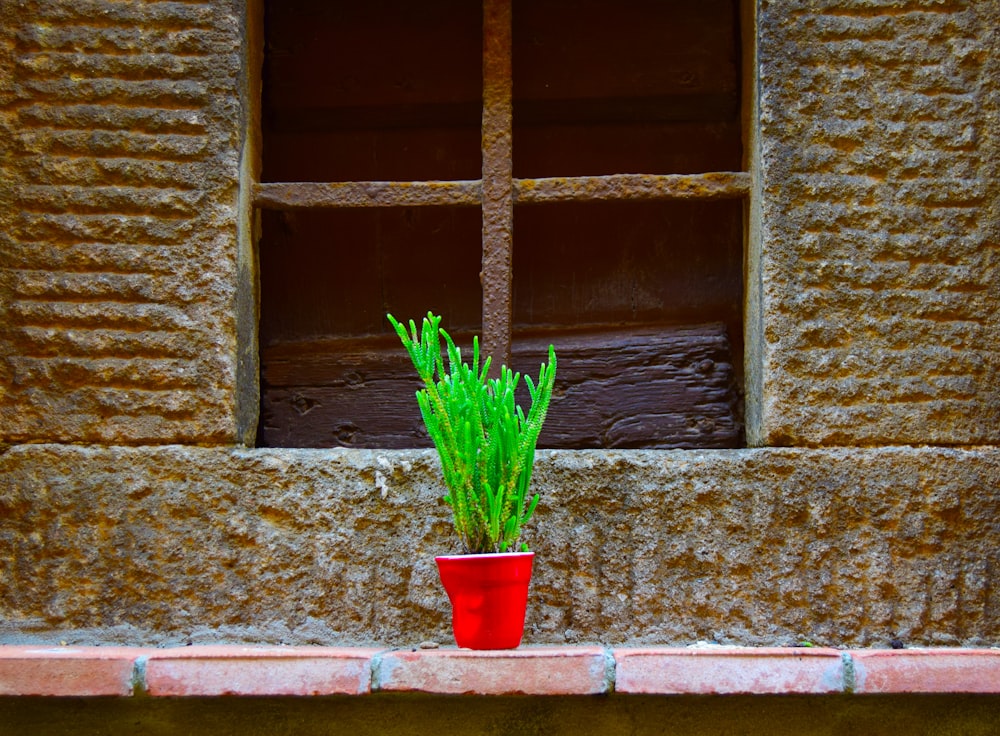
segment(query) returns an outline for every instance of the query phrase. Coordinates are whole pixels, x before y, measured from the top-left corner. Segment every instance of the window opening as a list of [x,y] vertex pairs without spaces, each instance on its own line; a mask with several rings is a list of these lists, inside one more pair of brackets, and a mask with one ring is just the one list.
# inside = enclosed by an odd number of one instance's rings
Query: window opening
[[413,379],[384,320],[385,311],[417,318],[429,309],[446,316],[453,333],[481,332],[487,350],[517,368],[531,368],[542,343],[552,340],[574,360],[561,360],[561,394],[540,445],[571,447],[732,447],[741,445],[740,411],[744,202],[751,182],[742,165],[739,7],[735,0],[696,2],[639,0],[484,0],[482,7],[464,0],[333,2],[326,0],[285,0],[266,4],[262,175],[253,198],[261,212],[262,346],[262,413],[259,445],[409,447],[427,444],[407,382]]

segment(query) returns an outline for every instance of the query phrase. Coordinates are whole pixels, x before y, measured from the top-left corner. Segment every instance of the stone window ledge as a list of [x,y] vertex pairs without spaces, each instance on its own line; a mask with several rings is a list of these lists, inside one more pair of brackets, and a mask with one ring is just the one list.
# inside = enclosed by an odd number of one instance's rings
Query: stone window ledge
[[376,693],[420,693],[440,695],[600,695],[613,693],[646,695],[968,693],[1000,694],[1000,649],[839,650],[827,648],[775,648],[701,647],[684,648],[528,647],[508,651],[482,652],[456,649],[400,650],[371,648],[283,647],[217,645],[175,648],[0,646],[0,696],[144,696],[163,697],[361,695]]

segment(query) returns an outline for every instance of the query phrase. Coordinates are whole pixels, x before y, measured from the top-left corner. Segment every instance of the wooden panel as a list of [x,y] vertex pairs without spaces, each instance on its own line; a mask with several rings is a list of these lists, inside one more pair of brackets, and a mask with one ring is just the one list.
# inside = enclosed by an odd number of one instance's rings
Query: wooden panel
[[738,93],[739,34],[736,3],[732,0],[522,0],[514,4],[514,68],[515,100],[554,100],[640,98],[725,92]]
[[[556,346],[559,363],[555,395],[539,446],[566,448],[595,447],[738,447],[742,441],[730,345],[724,324],[715,323],[691,326],[598,329],[524,334],[515,337],[513,367],[535,374],[550,341]],[[408,359],[394,335],[363,339],[304,342],[271,347],[264,351],[263,408],[259,444],[273,446],[327,447],[334,446],[398,448],[429,445],[413,394],[421,386]]]
[[263,236],[260,246],[262,306],[260,339],[263,346],[281,342],[317,338],[375,334],[386,328],[385,311],[401,314],[423,314],[429,309],[446,316],[462,329],[479,330],[482,295],[478,276],[481,268],[480,213],[476,207],[401,207],[397,208],[262,212]]
[[265,131],[263,181],[343,182],[354,181],[476,180],[481,174],[480,135],[478,113],[471,125],[434,129],[373,130],[369,129],[300,131]]
[[620,0],[527,0],[514,4],[514,142],[516,178],[634,173],[668,174],[741,169],[739,30],[735,1],[729,0]]
[[479,1],[449,0],[415,3],[404,0],[367,0],[363,2],[330,2],[326,0],[276,0],[267,4],[262,127],[264,139],[262,181],[319,181],[471,179],[479,178],[480,150],[482,15]]
[[741,169],[742,147],[739,121],[613,124],[601,125],[557,124],[541,126],[517,126],[515,117],[514,142],[514,174],[519,178],[563,177],[633,173],[660,174],[686,174],[715,171],[736,171]]
[[741,201],[615,202],[578,202],[520,206],[515,210],[514,297],[515,323],[523,325],[607,323],[725,321],[735,335],[741,330],[742,254],[742,230],[743,208]]
[[[366,0],[362,2],[332,2],[328,0],[275,0],[268,2],[265,18],[267,43],[264,82],[268,89],[266,100],[269,110],[361,109],[391,105],[406,106],[434,103],[479,102],[481,95],[482,3],[465,0],[438,0],[416,3],[406,0]],[[396,121],[405,125],[405,117]]]

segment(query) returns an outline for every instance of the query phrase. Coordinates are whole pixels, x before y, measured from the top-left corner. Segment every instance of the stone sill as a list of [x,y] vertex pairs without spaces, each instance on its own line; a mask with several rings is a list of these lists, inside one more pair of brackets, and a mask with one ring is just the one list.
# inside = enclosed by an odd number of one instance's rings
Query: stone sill
[[167,697],[367,695],[373,693],[420,693],[438,695],[550,695],[573,696],[617,694],[662,695],[723,695],[961,693],[1000,694],[1000,649],[837,650],[828,648],[777,648],[699,647],[685,648],[526,647],[515,650],[484,652],[457,649],[401,650],[371,648],[220,646],[174,648],[0,646],[0,696],[56,696],[60,697],[139,696]]

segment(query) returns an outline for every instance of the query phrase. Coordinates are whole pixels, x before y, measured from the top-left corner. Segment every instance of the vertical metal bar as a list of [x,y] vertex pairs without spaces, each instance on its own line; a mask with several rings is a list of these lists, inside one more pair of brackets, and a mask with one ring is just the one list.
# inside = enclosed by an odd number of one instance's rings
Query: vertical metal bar
[[482,240],[483,254],[481,278],[483,293],[483,322],[482,327],[484,348],[493,358],[495,369],[501,363],[509,365],[511,357],[512,295],[513,174],[512,169],[512,61],[511,0],[483,0],[483,106],[482,129]]

